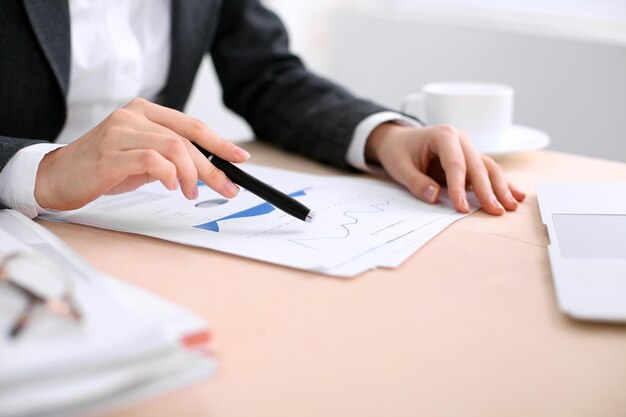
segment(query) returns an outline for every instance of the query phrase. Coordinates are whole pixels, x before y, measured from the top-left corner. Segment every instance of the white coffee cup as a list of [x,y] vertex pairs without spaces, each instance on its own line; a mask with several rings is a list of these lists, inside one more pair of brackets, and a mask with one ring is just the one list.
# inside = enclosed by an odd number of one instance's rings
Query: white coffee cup
[[406,96],[403,105],[403,112],[417,116],[428,125],[437,125],[448,124],[468,133],[475,147],[480,151],[486,151],[501,148],[506,137],[505,133],[511,128],[513,119],[513,104],[514,90],[509,86],[499,84],[471,82],[438,82],[423,85],[421,93],[413,93]]

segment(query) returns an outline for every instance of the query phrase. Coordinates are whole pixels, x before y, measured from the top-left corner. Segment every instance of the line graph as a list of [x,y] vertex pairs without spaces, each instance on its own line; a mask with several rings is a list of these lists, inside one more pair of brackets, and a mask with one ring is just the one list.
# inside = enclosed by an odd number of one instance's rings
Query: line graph
[[353,226],[359,223],[359,217],[356,215],[363,214],[373,214],[385,212],[385,207],[389,206],[390,202],[388,199],[383,202],[369,205],[374,210],[351,210],[343,212],[342,215],[351,220],[340,224],[340,228],[344,230],[341,235],[325,236],[307,238],[293,239],[287,239],[293,243],[315,251],[322,249],[318,247],[313,242],[321,243],[322,241],[348,239],[351,235],[350,226]]
[[[206,248],[284,266],[338,276],[352,276],[377,267],[396,267],[416,250],[454,221],[466,215],[458,212],[443,195],[440,204],[427,204],[417,199],[403,188],[389,182],[362,177],[314,175],[251,165],[248,171],[257,178],[266,178],[272,186],[283,190],[316,212],[315,222],[309,223],[302,222],[285,214],[270,204],[249,192],[241,192],[237,198],[225,200],[211,188],[200,182],[198,201],[192,202],[154,182],[132,192],[117,196],[105,202],[116,210],[111,210],[100,204],[89,205],[80,210],[55,214],[52,218],[160,238],[182,244]],[[152,193],[156,198],[148,201],[143,193]]]

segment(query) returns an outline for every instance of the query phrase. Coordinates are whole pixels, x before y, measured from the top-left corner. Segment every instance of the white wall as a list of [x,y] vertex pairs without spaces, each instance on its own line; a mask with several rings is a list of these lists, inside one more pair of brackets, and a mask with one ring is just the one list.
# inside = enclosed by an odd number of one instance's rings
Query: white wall
[[[578,13],[575,20],[560,20],[551,13],[549,20],[534,11],[527,15],[517,13],[515,18],[502,19],[503,13],[499,10],[495,19],[486,19],[486,10],[474,7],[461,14],[436,12],[417,5],[425,0],[266,0],[268,4],[282,16],[291,34],[292,48],[301,55],[309,67],[340,82],[358,94],[374,99],[388,106],[398,107],[403,95],[430,81],[459,79],[504,82],[516,88],[516,122],[546,130],[552,137],[551,149],[626,161],[626,23],[626,16],[615,16],[615,24],[586,19]],[[253,135],[243,122],[222,108],[219,98],[219,87],[206,62],[186,110],[205,120],[219,132],[232,139],[249,138]]]
[[333,76],[351,89],[393,107],[398,107],[405,93],[418,90],[427,82],[449,80],[493,81],[512,85],[516,90],[515,123],[532,126],[548,132],[552,138],[551,149],[617,160],[626,161],[626,28],[601,26],[598,30],[589,30],[590,26],[569,25],[561,22],[516,19],[487,19],[484,15],[427,13],[423,10],[418,12],[369,12],[353,11],[336,13],[331,24],[333,42],[330,49]]

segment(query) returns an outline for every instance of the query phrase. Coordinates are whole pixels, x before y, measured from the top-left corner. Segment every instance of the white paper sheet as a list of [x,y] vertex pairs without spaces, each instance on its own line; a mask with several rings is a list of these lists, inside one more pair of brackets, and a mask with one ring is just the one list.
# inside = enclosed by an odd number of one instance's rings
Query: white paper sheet
[[247,164],[244,168],[252,174],[297,199],[317,213],[313,223],[305,223],[286,214],[252,194],[244,190],[234,199],[226,200],[204,185],[200,185],[199,200],[189,202],[177,191],[168,191],[158,183],[149,184],[133,192],[116,196],[105,196],[79,210],[43,216],[48,220],[67,221],[150,236],[194,246],[204,247],[277,264],[334,275],[350,276],[381,266],[394,267],[455,220],[465,217],[443,199],[441,204],[433,205],[421,202],[399,186],[381,181],[344,176],[317,176]]
[[[73,296],[83,317],[79,323],[61,318],[46,312],[40,306],[36,309],[32,320],[18,338],[8,338],[6,334],[26,304],[25,297],[8,284],[0,285],[0,417],[33,415],[69,416],[110,409],[198,380],[213,373],[215,369],[215,360],[204,351],[187,349],[181,343],[182,337],[208,331],[206,323],[186,310],[130,285],[98,273],[44,228],[16,212],[9,210],[0,210],[0,255],[21,251],[38,252],[60,267],[74,287]],[[17,272],[29,272],[27,262]]]

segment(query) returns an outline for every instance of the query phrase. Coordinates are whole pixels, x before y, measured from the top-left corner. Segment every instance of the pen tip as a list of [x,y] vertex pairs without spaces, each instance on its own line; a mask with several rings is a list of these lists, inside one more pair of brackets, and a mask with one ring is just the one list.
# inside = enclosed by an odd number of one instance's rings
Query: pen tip
[[316,215],[315,212],[311,211],[307,214],[305,221],[305,222],[310,223],[314,220]]

